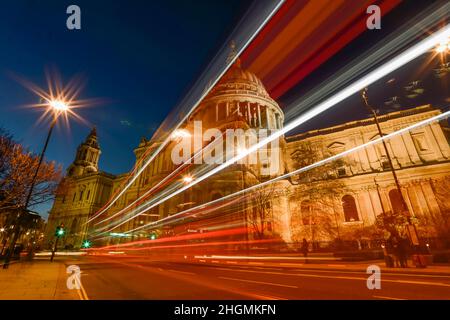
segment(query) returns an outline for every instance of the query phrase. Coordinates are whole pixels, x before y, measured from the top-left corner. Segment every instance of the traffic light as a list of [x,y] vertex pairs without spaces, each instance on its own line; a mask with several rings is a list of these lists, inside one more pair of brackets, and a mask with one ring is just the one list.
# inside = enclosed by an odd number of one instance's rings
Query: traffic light
[[60,237],[64,236],[65,233],[64,224],[60,224],[62,225],[56,227],[55,236],[59,238]]
[[85,248],[90,248],[91,246],[91,242],[88,240],[84,240],[82,244],[82,247]]
[[150,233],[150,240],[155,240],[157,237],[156,233],[152,233],[151,235]]

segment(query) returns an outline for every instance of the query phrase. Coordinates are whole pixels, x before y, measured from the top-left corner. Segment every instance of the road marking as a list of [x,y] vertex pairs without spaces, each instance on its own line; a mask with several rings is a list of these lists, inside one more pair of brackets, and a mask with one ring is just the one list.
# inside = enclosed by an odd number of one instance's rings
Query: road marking
[[80,289],[77,289],[77,292],[80,298],[80,300],[89,300],[88,296],[85,290],[83,285],[82,284],[81,280],[75,280],[78,282]]
[[227,264],[237,264],[237,262],[235,261],[226,261]]
[[[292,276],[302,277],[321,278],[332,279],[355,280],[362,280],[366,281],[368,279],[365,277],[361,277],[339,276],[329,276],[310,274],[297,274],[277,272],[261,271],[250,270],[234,269],[220,268],[221,270],[225,270],[235,272],[245,272],[271,274],[277,275]],[[438,286],[450,287],[450,284],[448,284],[437,282],[430,282],[414,281],[400,280],[382,279],[382,282],[392,282],[396,283],[415,284],[425,285]]]
[[266,282],[243,279],[233,278],[219,276],[219,278],[229,280],[245,282],[253,283],[270,285],[275,286],[293,288],[298,288],[298,286],[294,286],[281,284]]
[[[383,271],[383,275],[401,276],[408,277],[416,277],[439,278],[445,278],[449,280],[450,276],[446,275],[439,275],[421,274],[401,273],[389,272]],[[350,271],[342,270],[325,270],[313,269],[307,267],[303,268],[299,268],[299,271],[307,270],[316,272],[321,273],[351,273],[349,274],[356,273],[366,273],[366,270],[354,270]],[[295,263],[281,263],[281,262],[277,265],[296,266],[302,266],[305,264]],[[344,267],[347,268],[350,266],[346,265],[330,264],[326,266]],[[205,260],[198,260],[201,262],[208,262]],[[240,267],[245,268],[245,265],[240,265]],[[277,268],[274,265],[273,268]]]
[[372,297],[381,299],[394,300],[406,300],[408,299],[398,298],[393,297],[381,296],[375,296],[375,295]]
[[210,261],[213,263],[219,263],[219,261],[215,260]]
[[397,273],[393,273],[383,272],[384,275],[397,275],[406,276],[413,277],[411,276],[422,277],[439,278],[450,278],[450,276],[439,275],[421,274],[415,274]]
[[170,269],[165,270],[167,271],[176,272],[184,274],[195,275],[196,273],[189,272],[176,270]]
[[[193,257],[195,258],[212,259],[224,259],[247,260],[301,260],[302,262],[306,258],[302,257],[298,257],[280,256],[231,256],[221,255],[201,256],[198,255]],[[306,259],[309,260],[331,260],[338,261],[342,260],[342,258],[332,257],[307,257]]]
[[265,263],[259,262],[248,262],[249,265],[262,265]]
[[450,287],[450,284],[442,283],[438,282],[434,282],[416,281],[398,280],[382,280],[384,281],[388,281],[402,283],[412,284],[429,285],[441,286]]
[[[440,278],[450,279],[450,276],[442,275],[419,274],[402,273],[388,272],[383,272],[383,275],[395,276],[414,277]],[[298,268],[298,271],[311,271],[319,273],[346,273],[351,274],[358,273],[362,273],[366,274],[366,270],[355,270],[351,271],[339,270],[325,270],[313,269],[306,267],[304,268]],[[279,265],[299,266],[305,264],[289,263],[279,263]],[[248,268],[244,265],[238,265],[243,268]],[[276,268],[276,265],[271,268]],[[269,269],[269,267],[266,268]]]
[[326,265],[332,267],[346,267],[346,265],[331,264]]
[[77,292],[78,295],[80,300],[84,300],[82,294],[81,295],[81,290],[78,289]]
[[279,297],[266,295],[254,294],[254,295],[263,300],[290,300],[287,298]]

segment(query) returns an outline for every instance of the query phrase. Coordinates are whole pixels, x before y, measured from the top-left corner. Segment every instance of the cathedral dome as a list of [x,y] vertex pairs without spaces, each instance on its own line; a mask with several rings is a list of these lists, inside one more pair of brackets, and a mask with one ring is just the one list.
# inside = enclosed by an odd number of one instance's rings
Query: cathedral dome
[[238,58],[236,61],[212,89],[208,95],[208,98],[211,98],[226,95],[241,95],[261,97],[267,99],[272,100],[266,90],[260,79],[253,73],[242,68]]

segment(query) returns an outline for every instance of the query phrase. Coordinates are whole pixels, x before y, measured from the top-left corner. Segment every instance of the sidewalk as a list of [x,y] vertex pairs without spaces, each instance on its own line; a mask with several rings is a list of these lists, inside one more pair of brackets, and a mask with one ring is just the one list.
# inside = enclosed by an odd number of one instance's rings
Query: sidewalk
[[43,261],[35,260],[31,261],[15,262],[10,265],[8,269],[2,269],[0,265],[0,300],[80,300],[77,290],[69,290],[66,285],[67,276],[65,263],[56,260],[52,263],[49,261]]

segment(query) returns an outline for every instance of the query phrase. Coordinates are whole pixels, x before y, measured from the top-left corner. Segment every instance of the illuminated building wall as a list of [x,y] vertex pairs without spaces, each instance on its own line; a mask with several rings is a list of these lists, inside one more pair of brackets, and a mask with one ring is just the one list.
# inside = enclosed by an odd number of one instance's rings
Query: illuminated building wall
[[[222,218],[216,217],[215,223],[226,223],[227,219],[252,229],[252,219],[258,219],[257,197],[267,197],[271,199],[267,206],[271,218],[262,231],[265,237],[277,236],[289,243],[306,239],[316,241],[334,239],[373,224],[377,215],[383,212],[399,210],[399,199],[385,153],[382,145],[373,145],[348,156],[341,161],[323,166],[299,176],[277,182],[263,190],[258,191],[252,200],[247,200],[239,207]],[[120,226],[114,232],[121,233],[160,219],[194,206],[214,200],[306,165],[305,154],[316,155],[309,160],[316,161],[372,140],[378,137],[376,126],[371,119],[364,119],[280,139],[279,167],[277,171],[268,175],[262,170],[268,163],[232,165],[188,190]],[[430,124],[387,141],[388,149],[398,174],[404,197],[411,213],[415,216],[438,221],[446,212],[441,200],[449,195],[445,183],[450,180],[450,149],[447,123],[443,122]],[[277,103],[269,96],[262,83],[254,74],[242,69],[238,59],[191,116],[184,129],[192,132],[194,121],[201,121],[204,129],[217,128],[223,132],[228,128],[277,130],[283,126],[284,115]],[[79,247],[88,230],[84,222],[107,202],[112,193],[120,188],[127,174],[115,176],[98,171],[97,163],[100,152],[94,131],[78,149],[75,161],[69,168],[67,178],[71,183],[68,190],[57,196],[50,214],[47,235],[51,240],[56,225],[64,221],[69,233],[64,243]],[[176,168],[171,159],[171,151],[177,141],[173,142],[157,156],[127,191],[108,211],[105,217],[113,215],[137,199],[147,190],[169,175]],[[429,105],[379,116],[383,133],[387,134],[440,113]],[[143,138],[135,151],[137,162],[148,148],[155,149],[158,145]],[[125,239],[109,239],[109,244],[149,236],[142,232]],[[178,232],[190,232],[199,225],[194,223],[174,228]],[[249,230],[248,239],[257,239],[258,235]],[[436,235],[436,230],[429,230],[431,236]]]

